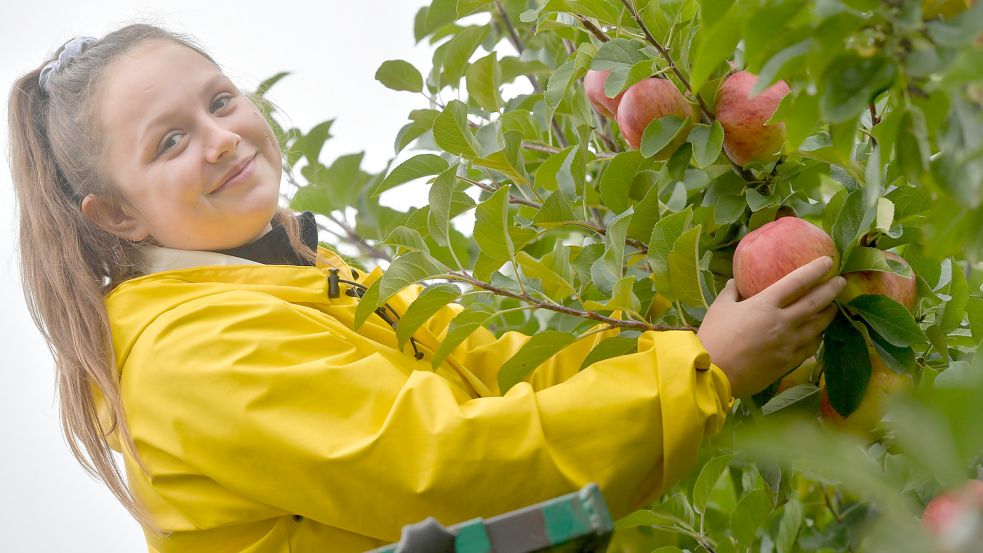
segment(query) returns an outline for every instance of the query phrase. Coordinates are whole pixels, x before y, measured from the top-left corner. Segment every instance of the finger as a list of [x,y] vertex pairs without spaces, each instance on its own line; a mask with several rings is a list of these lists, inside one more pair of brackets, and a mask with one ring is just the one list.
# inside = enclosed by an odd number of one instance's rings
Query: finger
[[829,308],[834,299],[841,293],[846,283],[843,277],[837,276],[811,289],[785,308],[785,312],[793,324],[808,320],[815,316],[822,311]]
[[816,337],[821,335],[824,330],[828,327],[835,317],[838,311],[836,305],[831,305],[799,325],[798,329],[800,336],[806,337],[811,341]]
[[822,281],[832,267],[832,259],[828,256],[822,256],[794,270],[767,288],[759,294],[780,307],[784,307],[807,292]]

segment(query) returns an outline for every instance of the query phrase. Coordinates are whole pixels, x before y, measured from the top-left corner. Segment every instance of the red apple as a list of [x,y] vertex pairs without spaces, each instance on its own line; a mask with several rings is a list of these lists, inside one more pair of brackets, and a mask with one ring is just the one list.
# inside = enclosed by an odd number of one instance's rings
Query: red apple
[[595,109],[602,115],[610,119],[615,119],[621,101],[625,93],[624,91],[612,98],[607,96],[604,91],[604,86],[610,71],[603,71],[589,70],[584,78],[584,86],[587,97]]
[[983,539],[983,481],[971,480],[960,487],[943,493],[932,499],[926,507],[921,518],[924,528],[937,538],[942,552],[966,552],[979,551],[979,545]]
[[822,229],[800,218],[788,216],[772,221],[749,233],[740,241],[735,251],[733,261],[733,272],[738,290],[742,298],[750,298],[782,278],[789,273],[819,257],[828,256],[833,259],[833,265],[825,278],[831,278],[837,274],[839,261],[839,254],[833,241]]
[[[892,272],[874,271],[860,271],[842,274],[848,283],[837,298],[844,303],[848,303],[857,296],[867,294],[884,295],[893,299],[906,307],[909,311],[914,312],[917,301],[917,284],[914,276],[907,278]],[[910,267],[906,261],[895,253],[884,251],[885,256],[904,265]]]
[[[631,86],[625,91],[617,112],[617,121],[624,137],[633,148],[639,149],[643,133],[648,125],[654,120],[672,115],[691,121],[695,118],[693,107],[679,91],[673,83],[666,79],[651,76]],[[685,133],[680,133],[681,137],[668,147],[663,157],[668,157],[685,139]]]
[[724,129],[724,149],[730,159],[741,166],[751,162],[767,162],[780,151],[785,142],[785,128],[783,123],[765,124],[774,114],[783,97],[789,93],[789,87],[785,81],[778,82],[754,97],[750,96],[751,91],[757,81],[757,77],[745,70],[729,75],[722,85],[718,95],[716,107],[716,117]]

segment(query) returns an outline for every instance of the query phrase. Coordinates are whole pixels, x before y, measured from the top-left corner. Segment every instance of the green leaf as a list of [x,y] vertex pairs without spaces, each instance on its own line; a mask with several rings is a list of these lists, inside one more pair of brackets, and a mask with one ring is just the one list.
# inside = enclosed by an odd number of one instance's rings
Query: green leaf
[[[723,62],[732,56],[740,40],[743,21],[750,11],[738,6],[733,9],[728,10],[723,18],[712,27],[702,27],[699,32],[700,41],[694,52],[690,82],[693,89],[698,90],[703,86],[713,71]],[[703,14],[708,10],[704,9]]]
[[594,262],[591,268],[591,275],[594,283],[600,291],[606,292],[611,291],[615,283],[623,277],[625,239],[630,221],[633,214],[633,209],[629,209],[615,217],[608,225],[605,237],[605,250],[601,258]]
[[498,112],[501,107],[501,101],[499,91],[501,84],[501,68],[497,60],[497,52],[492,53],[476,61],[466,70],[466,83],[468,94],[479,106],[490,112]]
[[578,220],[574,214],[570,202],[562,192],[558,190],[554,190],[547,198],[533,219],[534,224],[542,227],[547,228],[572,221]]
[[796,538],[804,518],[802,505],[798,500],[793,498],[783,505],[783,512],[775,542],[777,553],[793,553]]
[[630,311],[636,313],[641,310],[641,304],[639,299],[634,292],[635,277],[631,276],[625,276],[619,280],[612,286],[610,299],[605,302],[593,300],[588,300],[583,303],[584,309],[591,311],[612,311],[620,309]]
[[389,88],[398,91],[421,92],[423,88],[423,82],[421,74],[413,65],[406,61],[397,59],[385,61],[378,69],[374,78]]
[[480,147],[474,136],[470,131],[467,119],[467,107],[464,103],[457,100],[451,100],[446,106],[443,112],[435,118],[433,125],[434,139],[438,146],[450,153],[470,157],[475,157],[479,155]]
[[615,522],[615,529],[619,531],[638,527],[655,526],[672,526],[679,520],[671,514],[647,509],[642,509],[634,512],[620,519]]
[[355,310],[353,326],[355,330],[358,330],[383,302],[379,296],[380,280],[376,280],[367,288],[365,292],[359,300]]
[[908,265],[899,263],[886,257],[883,250],[869,247],[856,247],[850,253],[850,257],[844,262],[840,273],[846,273],[864,271],[870,271],[891,272],[909,278],[913,277],[913,273]]
[[614,213],[620,213],[631,207],[629,192],[633,180],[640,170],[648,166],[649,162],[635,149],[618,154],[609,161],[600,179],[599,191],[602,203]]
[[443,283],[428,287],[418,296],[399,319],[396,329],[396,334],[400,350],[417,329],[425,323],[442,308],[458,298],[462,294],[456,285],[449,283]]
[[424,240],[418,231],[404,226],[398,226],[391,231],[384,241],[385,243],[408,249],[412,251],[423,251],[429,253],[428,248]]
[[665,148],[686,128],[688,121],[677,116],[672,115],[657,119],[650,122],[644,131],[641,139],[640,150],[641,154],[647,158],[651,157],[657,154]]
[[503,395],[516,384],[525,380],[536,368],[577,339],[575,335],[566,332],[554,330],[547,330],[533,336],[511,357],[502,365],[497,378],[500,390]]
[[[425,13],[425,20],[426,28],[430,33],[443,26],[456,20],[457,18],[457,0],[433,0]],[[418,41],[424,37],[417,37]]]
[[434,181],[429,192],[429,206],[428,227],[431,235],[438,244],[445,247],[449,245],[450,223],[451,219],[462,211],[469,209],[474,205],[474,201],[464,192],[469,185],[458,181],[457,176],[458,168],[456,164],[443,171]]
[[376,197],[385,191],[419,178],[438,174],[448,169],[448,162],[439,156],[432,154],[419,154],[402,162],[386,176],[372,192],[371,196]]
[[584,359],[580,367],[580,371],[586,368],[593,364],[606,359],[628,355],[637,351],[637,337],[613,336],[602,341],[596,345]]
[[309,132],[300,137],[294,144],[292,148],[302,154],[307,160],[310,166],[318,164],[318,158],[325,142],[333,136],[329,133],[334,121],[333,119],[318,124],[311,128]]
[[876,197],[872,205],[866,205],[865,189],[861,188],[849,193],[833,225],[831,233],[837,248],[844,257],[844,263],[849,257],[852,249],[861,235],[867,232],[876,216]]
[[750,93],[750,97],[755,97],[772,85],[792,66],[800,62],[809,52],[813,45],[813,41],[810,37],[800,42],[786,48],[774,55],[762,68]]
[[638,41],[620,38],[613,38],[600,46],[593,58],[591,65],[591,69],[600,71],[621,69],[632,66],[649,58],[642,51],[643,44]]
[[874,97],[891,86],[894,82],[897,70],[894,62],[884,55],[877,55],[870,57],[862,57],[851,51],[836,58],[826,69],[820,83],[820,107],[823,117],[831,123],[843,123],[851,120],[863,111]]
[[714,121],[712,126],[700,124],[694,126],[687,139],[693,146],[693,156],[695,164],[698,168],[704,168],[710,165],[719,157],[723,143],[724,131],[719,121]]
[[859,315],[873,328],[891,344],[898,347],[903,347],[927,343],[927,338],[910,313],[905,307],[887,296],[866,294],[854,298],[847,306]]
[[685,210],[662,218],[656,225],[649,240],[648,247],[647,261],[652,269],[657,290],[665,295],[671,295],[671,289],[669,281],[669,255],[678,239],[691,225],[693,216],[692,208],[688,205]]
[[500,260],[508,260],[514,256],[513,244],[508,232],[509,224],[509,209],[508,204],[510,186],[502,186],[490,197],[478,205],[475,214],[476,220],[474,228],[473,237],[480,250],[491,259]]
[[898,126],[898,132],[895,147],[896,151],[895,157],[903,172],[910,182],[916,184],[922,182],[922,177],[929,168],[931,151],[928,141],[928,132],[924,115],[921,111],[913,107],[904,111]]
[[546,264],[541,261],[536,259],[523,250],[516,253],[516,260],[525,275],[530,278],[537,278],[541,280],[545,294],[552,299],[558,301],[569,297],[575,293],[575,290],[568,280],[554,271]]
[[420,251],[407,253],[395,259],[379,280],[379,302],[376,307],[386,301],[401,290],[414,283],[446,274],[449,269],[424,252]]
[[750,547],[754,541],[757,531],[767,519],[772,511],[772,505],[766,492],[762,489],[754,489],[741,498],[731,518],[731,528],[736,539],[744,546]]
[[786,150],[790,152],[798,150],[803,143],[813,132],[820,120],[819,95],[811,94],[804,90],[796,93],[792,93],[785,96],[772,118],[772,122],[784,122],[786,131]]
[[469,59],[484,39],[488,31],[488,27],[481,26],[467,28],[457,33],[446,45],[442,62],[443,73],[448,83],[455,87],[464,75]]
[[703,514],[716,484],[733,459],[733,454],[729,454],[712,458],[704,465],[699,474],[693,488],[693,507],[696,512]]
[[700,307],[707,307],[701,284],[701,271],[699,265],[699,242],[702,232],[702,225],[697,225],[680,236],[676,241],[668,257],[669,279],[673,296],[685,304]]
[[422,135],[432,130],[434,122],[437,117],[441,112],[430,109],[423,109],[419,110],[413,110],[410,115],[411,122],[403,126],[398,132],[394,144],[394,153],[397,155],[407,146]]
[[949,289],[950,301],[946,303],[942,319],[939,324],[942,329],[946,334],[950,333],[960,326],[966,315],[966,308],[969,297],[969,286],[960,264],[953,262],[952,279]]
[[448,326],[448,332],[438,347],[431,362],[433,369],[439,367],[450,353],[463,342],[475,331],[497,315],[493,306],[481,303],[476,303],[467,307],[451,320]]
[[858,407],[864,396],[871,373],[871,361],[863,335],[854,326],[841,312],[836,317],[824,332],[823,360],[827,391],[830,403],[837,412],[844,417],[848,416]]
[[769,415],[819,395],[819,388],[810,383],[807,383],[794,386],[776,395],[766,402],[761,408],[762,414]]
[[983,298],[976,296],[972,296],[968,298],[966,305],[966,310],[973,339],[978,342],[983,340]]

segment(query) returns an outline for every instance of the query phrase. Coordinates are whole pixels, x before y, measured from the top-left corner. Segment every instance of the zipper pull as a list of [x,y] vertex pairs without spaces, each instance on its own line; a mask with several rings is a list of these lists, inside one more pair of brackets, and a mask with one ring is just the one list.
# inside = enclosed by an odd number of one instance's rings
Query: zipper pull
[[338,277],[339,269],[329,269],[329,274],[327,278],[328,286],[328,298],[339,298],[340,296],[339,275]]

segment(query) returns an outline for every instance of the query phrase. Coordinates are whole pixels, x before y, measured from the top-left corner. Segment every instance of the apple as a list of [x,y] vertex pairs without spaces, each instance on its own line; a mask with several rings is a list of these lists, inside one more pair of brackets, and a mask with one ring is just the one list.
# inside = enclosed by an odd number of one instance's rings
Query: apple
[[820,401],[820,412],[823,419],[829,423],[862,437],[872,438],[877,426],[885,412],[885,403],[889,396],[911,385],[912,381],[910,375],[904,375],[898,374],[886,366],[876,353],[872,351],[868,343],[868,348],[872,366],[871,376],[863,397],[858,407],[847,418],[840,415],[830,403],[825,383],[821,386]]
[[979,551],[978,546],[983,540],[983,481],[971,480],[958,488],[947,491],[933,498],[926,507],[922,516],[922,522],[925,529],[937,538],[943,552],[962,552]]
[[[630,146],[636,149],[640,147],[642,136],[647,126],[654,120],[673,115],[692,122],[695,118],[694,107],[679,91],[671,81],[658,77],[649,77],[631,86],[625,91],[618,108],[616,118],[622,133]],[[666,158],[685,141],[686,133],[681,132],[679,137],[668,147],[659,159]]]
[[789,273],[819,257],[828,256],[833,259],[833,264],[826,276],[827,279],[835,276],[838,270],[839,254],[831,237],[818,227],[800,218],[787,216],[768,223],[749,233],[740,241],[734,253],[733,270],[737,288],[742,298],[750,298],[782,278]]
[[[907,308],[910,312],[914,312],[917,301],[917,283],[914,276],[907,278],[892,272],[874,271],[860,271],[842,274],[848,283],[837,298],[844,303],[848,303],[857,296],[867,294],[884,295],[893,299]],[[909,267],[908,263],[897,254],[885,251],[885,256],[890,259]]]
[[624,91],[612,98],[607,96],[604,91],[604,86],[610,71],[606,71],[589,70],[584,78],[584,86],[587,97],[595,109],[602,115],[610,119],[615,119],[621,101],[625,93]]
[[751,162],[767,162],[780,152],[785,142],[785,123],[766,124],[790,89],[786,81],[780,81],[753,97],[749,96],[757,80],[756,76],[744,70],[733,74],[725,79],[718,94],[716,108],[716,118],[721,124],[724,130],[724,138],[723,147],[729,158],[739,165],[745,165]]
[[776,393],[777,394],[795,386],[811,382],[814,373],[817,366],[817,359],[814,357],[810,357],[803,362],[796,368],[784,376],[780,381]]

